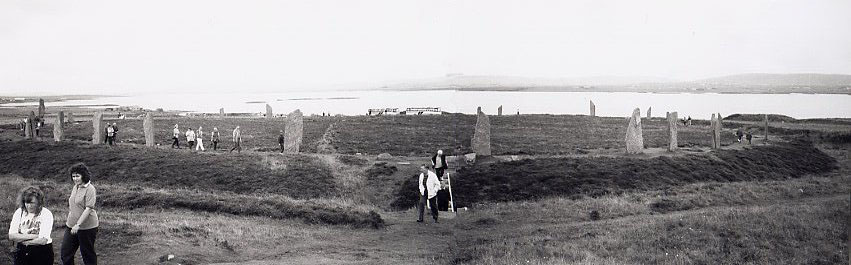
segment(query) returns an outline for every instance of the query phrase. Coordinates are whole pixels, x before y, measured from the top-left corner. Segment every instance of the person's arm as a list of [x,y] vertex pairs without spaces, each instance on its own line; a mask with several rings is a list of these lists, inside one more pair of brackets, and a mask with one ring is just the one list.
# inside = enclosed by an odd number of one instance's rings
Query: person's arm
[[17,243],[34,239],[38,236],[36,235],[23,234],[18,232],[18,227],[20,226],[21,210],[19,207],[14,213],[13,216],[8,233],[8,236],[10,240]]

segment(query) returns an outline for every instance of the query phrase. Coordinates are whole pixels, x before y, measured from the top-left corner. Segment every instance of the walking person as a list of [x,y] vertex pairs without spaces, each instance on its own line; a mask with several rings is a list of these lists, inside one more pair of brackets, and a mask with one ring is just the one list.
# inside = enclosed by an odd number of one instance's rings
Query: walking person
[[217,127],[214,127],[213,131],[211,133],[211,140],[214,152],[216,149],[217,151],[217,145],[219,141],[220,134],[217,129]]
[[106,140],[107,142],[110,146],[113,145],[115,132],[114,128],[112,124],[108,124],[106,128]]
[[427,166],[423,164],[420,168],[419,182],[420,199],[418,205],[418,217],[417,222],[423,222],[424,211],[427,203],[430,204],[431,213],[435,223],[438,223],[437,191],[440,189],[440,183],[436,174],[425,167]]
[[60,253],[61,264],[66,265],[73,265],[75,252],[79,249],[84,265],[97,265],[97,255],[95,249],[95,241],[97,237],[99,222],[96,209],[96,190],[94,186],[91,182],[91,173],[85,164],[81,163],[77,163],[68,169],[74,183],[70,196],[68,200],[69,205],[68,214],[66,221],[66,227]]
[[117,123],[113,123],[112,125],[113,131],[112,141],[117,144],[117,134],[118,130],[117,127]]
[[438,150],[436,154],[431,158],[432,166],[433,166],[435,170],[439,180],[442,180],[444,175],[445,170],[448,168],[445,156],[442,150]]
[[196,137],[197,144],[195,148],[196,151],[200,150],[201,151],[205,151],[205,149],[203,143],[203,133],[202,128],[200,125],[195,135]]
[[278,142],[280,146],[280,152],[283,153],[284,153],[284,148],[285,138],[283,130],[280,130],[280,133],[278,138]]
[[191,127],[189,128],[188,128],[185,134],[186,134],[188,145],[189,150],[191,151],[195,145],[195,140],[196,138],[195,133],[192,129]]
[[747,141],[748,141],[749,146],[750,145],[752,140],[752,135],[751,131],[747,131],[745,136]]
[[232,133],[232,140],[234,143],[234,147],[229,151],[232,152],[233,150],[237,150],[239,154],[240,151],[241,153],[241,145],[240,147],[241,139],[241,134],[240,127],[238,126],[236,126]]
[[173,134],[173,139],[172,148],[175,148],[180,149],[179,142],[180,132],[178,128],[178,124],[176,124],[174,125]]
[[13,214],[9,230],[8,236],[15,246],[13,261],[14,265],[52,265],[54,258],[51,235],[54,220],[54,216],[45,206],[45,201],[44,194],[38,187],[30,186],[21,190],[18,194],[16,204],[17,208]]
[[737,140],[737,141],[741,143],[743,139],[744,134],[742,128],[738,128],[736,132]]

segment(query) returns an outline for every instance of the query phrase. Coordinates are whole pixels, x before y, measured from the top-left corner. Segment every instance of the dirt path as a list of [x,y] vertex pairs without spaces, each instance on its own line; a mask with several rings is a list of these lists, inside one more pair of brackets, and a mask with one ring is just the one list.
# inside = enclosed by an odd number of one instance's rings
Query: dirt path
[[430,221],[419,223],[415,222],[416,213],[413,209],[405,212],[395,212],[383,213],[382,216],[387,223],[386,228],[366,233],[357,232],[354,236],[350,234],[342,234],[333,242],[323,242],[295,252],[278,253],[274,259],[256,260],[234,263],[217,263],[224,264],[257,265],[262,264],[445,264],[452,258],[449,249],[453,236],[454,219],[441,217],[440,222],[436,224]]

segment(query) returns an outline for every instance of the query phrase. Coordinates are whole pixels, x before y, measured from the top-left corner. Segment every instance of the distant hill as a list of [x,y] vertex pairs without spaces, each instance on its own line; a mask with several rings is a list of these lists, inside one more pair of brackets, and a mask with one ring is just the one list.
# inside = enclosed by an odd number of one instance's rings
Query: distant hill
[[748,74],[743,74],[724,76],[693,81],[696,83],[719,85],[749,86],[851,86],[851,75],[825,74],[813,74],[809,73],[793,74],[775,74],[752,73]]

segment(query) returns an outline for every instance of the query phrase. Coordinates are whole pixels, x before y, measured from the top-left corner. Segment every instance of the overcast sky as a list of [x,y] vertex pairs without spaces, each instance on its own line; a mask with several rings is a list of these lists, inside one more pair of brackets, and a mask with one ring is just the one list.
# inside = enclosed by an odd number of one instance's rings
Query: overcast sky
[[608,0],[569,1],[407,0],[367,1],[337,0],[286,1],[156,0],[140,1],[108,0],[66,1],[40,0],[0,0],[0,94],[44,94],[99,93],[122,94],[207,91],[290,91],[343,84],[374,85],[402,80],[440,77],[450,73],[539,77],[636,76],[683,80],[741,73],[790,73],[794,72],[851,74],[851,0],[652,1]]

